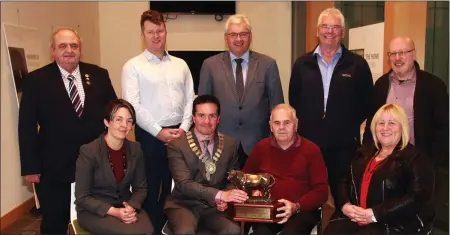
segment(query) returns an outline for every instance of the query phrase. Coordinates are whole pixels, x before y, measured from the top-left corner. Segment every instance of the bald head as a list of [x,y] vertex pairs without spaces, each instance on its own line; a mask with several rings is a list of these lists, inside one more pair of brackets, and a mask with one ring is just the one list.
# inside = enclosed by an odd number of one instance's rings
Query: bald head
[[389,46],[390,44],[390,52],[392,47],[400,44],[412,49],[413,48],[415,48],[415,45],[413,40],[409,37],[401,36],[397,36],[391,40]]
[[399,36],[392,39],[389,45],[389,50],[388,54],[390,63],[393,70],[397,76],[399,80],[404,80],[409,78],[414,69],[414,62],[416,59],[416,54],[415,47],[414,43],[412,39],[408,37]]

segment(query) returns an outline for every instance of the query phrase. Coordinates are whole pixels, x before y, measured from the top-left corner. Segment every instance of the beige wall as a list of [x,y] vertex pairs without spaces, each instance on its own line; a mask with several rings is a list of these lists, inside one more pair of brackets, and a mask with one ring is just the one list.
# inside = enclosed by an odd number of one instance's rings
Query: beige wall
[[[391,39],[397,36],[410,36],[415,43],[415,45],[417,60],[421,68],[424,68],[425,54],[426,29],[427,17],[427,2],[423,1],[413,2],[402,2],[385,2],[385,11],[384,50],[385,56],[389,50],[389,43]],[[391,69],[387,58],[383,67],[383,71],[387,72]]]
[[[98,3],[94,2],[2,2],[1,13],[1,19],[2,23],[7,23],[39,29],[41,44],[43,48],[45,63],[50,62],[50,55],[48,47],[48,42],[51,31],[59,26],[67,26],[76,28],[82,35],[85,43],[83,47],[85,61],[96,63],[100,62],[98,31]],[[32,197],[32,193],[20,176],[20,165],[17,134],[18,116],[18,109],[16,99],[15,90],[7,56],[5,41],[2,30],[1,45],[1,217],[28,199]]]
[[[150,7],[147,2],[120,3],[116,2],[100,2],[99,7],[101,51],[101,65],[109,70],[113,83],[118,95],[121,96],[120,79],[121,68],[126,61],[142,51],[142,42],[139,23],[140,15]],[[280,71],[285,97],[287,97],[287,92],[291,66],[291,2],[237,2],[237,12],[246,14],[252,22],[253,28],[253,42],[252,49],[270,56],[277,60]],[[223,39],[223,30],[226,18],[221,22],[216,22],[213,15],[179,15],[177,19],[166,22],[168,32],[167,45],[168,50],[225,50],[225,45]],[[118,27],[123,27],[119,32]]]

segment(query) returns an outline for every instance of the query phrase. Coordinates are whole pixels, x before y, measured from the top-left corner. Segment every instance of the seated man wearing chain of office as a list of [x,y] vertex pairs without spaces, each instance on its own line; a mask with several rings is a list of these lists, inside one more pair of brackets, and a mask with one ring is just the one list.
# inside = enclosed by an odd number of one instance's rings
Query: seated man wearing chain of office
[[237,223],[228,219],[223,211],[227,208],[227,202],[243,202],[248,199],[247,193],[241,190],[233,189],[227,178],[227,172],[238,169],[237,144],[235,139],[216,131],[220,118],[220,104],[216,97],[209,95],[203,95],[196,98],[193,103],[193,110],[192,114],[195,127],[168,144],[168,156],[169,167],[176,185],[166,200],[164,211],[168,218],[168,225],[174,234],[195,234],[199,229],[206,230],[215,234],[240,234],[240,228]]

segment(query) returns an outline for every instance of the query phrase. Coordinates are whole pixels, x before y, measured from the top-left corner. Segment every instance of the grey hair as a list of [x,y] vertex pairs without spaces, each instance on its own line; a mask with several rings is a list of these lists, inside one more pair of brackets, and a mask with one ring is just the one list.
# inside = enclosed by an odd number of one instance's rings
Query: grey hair
[[281,109],[286,110],[286,111],[291,113],[292,115],[292,117],[297,124],[298,120],[298,117],[297,119],[296,111],[293,107],[288,104],[286,104],[282,103],[277,105],[272,109],[270,117],[270,122],[272,122],[272,116],[274,111]]
[[49,46],[52,50],[53,49],[55,45],[54,46],[55,40],[55,35],[60,32],[65,30],[73,32],[78,39],[78,40],[80,44],[80,49],[82,45],[82,40],[77,31],[72,28],[68,27],[60,27],[55,31],[53,32],[50,38]]
[[236,14],[229,17],[225,24],[224,31],[226,34],[228,29],[228,28],[230,24],[241,24],[239,23],[244,22],[247,24],[247,28],[250,33],[252,29],[252,27],[249,19],[246,15],[242,14]]
[[328,8],[322,11],[319,16],[318,19],[317,23],[317,27],[319,27],[322,22],[323,18],[326,16],[333,16],[339,18],[340,22],[342,27],[345,28],[345,19],[342,13],[339,9],[332,7],[334,8]]

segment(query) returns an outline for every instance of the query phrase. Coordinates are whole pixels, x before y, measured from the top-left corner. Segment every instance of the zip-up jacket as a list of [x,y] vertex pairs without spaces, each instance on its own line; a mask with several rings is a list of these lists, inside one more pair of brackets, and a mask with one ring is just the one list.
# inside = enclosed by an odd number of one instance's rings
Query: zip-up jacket
[[[371,179],[367,196],[367,208],[372,208],[377,223],[384,224],[387,230],[403,233],[415,233],[429,228],[433,221],[434,217],[434,210],[432,205],[432,201],[435,181],[433,168],[429,159],[420,152],[413,145],[409,144],[405,149],[401,150],[399,146],[376,168]],[[372,158],[376,156],[377,151],[372,145],[361,148],[357,151],[356,156],[352,159],[347,176],[341,180],[339,194],[341,200],[337,204],[337,208],[341,211],[343,205],[348,202],[354,205],[360,206],[360,198],[362,178],[366,167]]]

